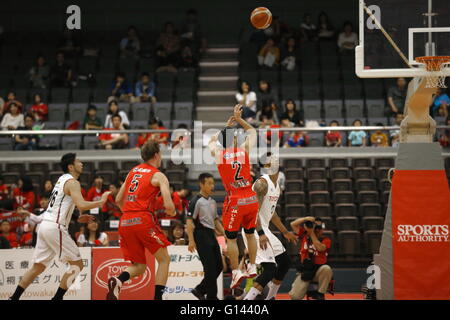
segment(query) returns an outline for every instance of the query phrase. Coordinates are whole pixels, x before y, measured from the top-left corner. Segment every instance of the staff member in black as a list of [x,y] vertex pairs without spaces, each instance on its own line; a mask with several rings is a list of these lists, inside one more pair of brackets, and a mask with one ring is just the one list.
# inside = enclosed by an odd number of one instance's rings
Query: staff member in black
[[187,232],[189,240],[189,251],[193,253],[196,249],[204,269],[204,279],[192,290],[192,294],[200,300],[218,300],[217,295],[217,277],[221,274],[223,266],[220,248],[216,238],[215,229],[219,235],[224,235],[224,230],[217,213],[217,205],[215,200],[209,196],[214,192],[214,179],[212,175],[208,173],[202,173],[199,177],[200,193],[192,199],[189,205],[189,211],[187,215]]

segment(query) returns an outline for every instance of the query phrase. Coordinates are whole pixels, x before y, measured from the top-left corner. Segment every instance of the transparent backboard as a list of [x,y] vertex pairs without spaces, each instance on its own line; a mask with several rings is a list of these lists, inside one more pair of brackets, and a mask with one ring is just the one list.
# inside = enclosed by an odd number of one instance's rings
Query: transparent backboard
[[[395,75],[387,70],[392,69],[396,71],[405,71],[399,76],[415,76],[406,74],[411,71],[411,66],[418,68],[415,58],[421,56],[450,56],[450,0],[360,0],[360,23],[359,27],[360,43],[356,56],[357,68],[363,74],[357,74],[363,77],[365,71],[384,70],[378,74],[372,73],[376,77],[384,74],[387,78]],[[372,17],[366,12],[366,6],[405,56],[404,60],[388,40]]]

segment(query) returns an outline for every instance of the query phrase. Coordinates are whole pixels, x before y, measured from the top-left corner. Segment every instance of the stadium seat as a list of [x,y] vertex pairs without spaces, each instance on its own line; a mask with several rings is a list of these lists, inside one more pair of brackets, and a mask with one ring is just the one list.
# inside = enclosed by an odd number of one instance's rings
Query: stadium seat
[[51,135],[46,135],[39,140],[39,149],[60,149],[61,136]]
[[380,167],[376,168],[376,177],[381,180],[382,179],[387,179],[388,177],[389,170],[392,169],[389,167]]
[[69,135],[71,136],[65,135],[67,136],[63,136],[61,140],[62,150],[79,150],[81,146],[82,140],[82,136],[80,135]]
[[369,119],[372,118],[379,118],[384,117],[384,112],[385,104],[384,100],[366,100],[367,110],[367,115]]
[[309,138],[309,142],[308,146],[311,147],[323,147],[324,145],[324,134],[319,132],[312,132],[308,133]]
[[304,204],[286,204],[285,207],[285,213],[286,217],[293,217],[297,218],[298,217],[302,217],[306,216],[306,208]]
[[315,191],[327,191],[328,189],[328,180],[324,179],[319,179],[321,180],[308,180],[308,189],[310,192]]
[[10,162],[5,164],[5,171],[8,172],[16,172],[22,175],[25,173],[25,164],[20,162],[14,163],[13,163]]
[[[363,88],[361,84],[356,82],[355,83],[351,82],[349,84],[348,80],[344,79],[344,95],[345,99],[353,99],[358,100],[362,98],[363,94]],[[362,100],[359,101],[363,102]]]
[[167,178],[168,176],[169,181],[184,181],[186,175],[185,170],[181,169],[167,169],[166,172]]
[[339,217],[357,216],[357,214],[356,205],[353,203],[340,203],[335,205],[335,209],[334,211],[336,216]]
[[334,191],[352,191],[353,189],[352,180],[350,179],[333,179],[331,183],[331,190]]
[[343,104],[341,100],[325,100],[324,103],[325,119],[327,123],[335,119],[343,118]]
[[353,168],[366,167],[370,167],[372,166],[370,158],[352,158],[351,160],[351,164]]
[[116,177],[116,172],[112,171],[104,171],[98,170],[100,171],[96,171],[95,175],[101,175],[104,181],[104,185],[108,185],[116,181],[117,175]]
[[321,119],[321,104],[322,104],[320,100],[304,100],[302,105],[304,112],[304,116],[305,120],[316,120]]
[[83,137],[83,141],[84,149],[91,150],[96,149],[99,143],[98,137],[95,135],[86,135]]
[[[143,121],[148,122],[148,121],[150,117],[150,104],[148,103],[133,103],[131,107],[132,112],[133,116],[132,119],[135,121]],[[145,124],[145,128],[149,127]]]
[[80,175],[78,181],[79,179],[80,184],[84,184],[90,186],[92,184],[92,180],[91,173],[92,172],[88,171],[83,170],[83,171]]
[[82,88],[76,87],[78,88],[73,88],[72,93],[72,102],[77,103],[82,103],[89,102],[91,98],[91,89],[89,88]]
[[43,173],[45,177],[46,176],[47,176],[49,169],[48,163],[44,162],[31,162],[29,165],[29,166],[28,170],[31,172]]
[[383,230],[384,226],[384,218],[382,217],[362,217],[362,222],[363,230],[367,231],[376,230]]
[[337,168],[348,167],[348,159],[344,158],[333,158],[329,160],[329,167],[332,168]]
[[296,180],[287,180],[285,184],[286,191],[305,191],[304,182],[304,180],[303,179],[300,179]]
[[260,73],[260,80],[265,80],[269,82],[272,88],[277,88],[279,85],[279,81],[278,79],[279,75],[277,70],[261,70]]
[[364,179],[372,179],[374,178],[373,169],[369,167],[358,167],[353,169],[353,176],[355,180]]
[[193,69],[190,69],[186,70],[179,70],[177,77],[177,85],[178,87],[191,88],[193,89],[196,85],[196,71]]
[[382,191],[390,191],[391,189],[391,182],[387,179],[380,179],[379,182],[379,190]]
[[336,228],[334,218],[330,216],[321,216],[320,219],[321,219],[323,224],[325,224],[325,229],[334,230]]
[[382,214],[381,209],[381,204],[379,203],[361,203],[359,206],[359,212],[361,217],[367,217],[382,216],[385,214]]
[[20,178],[22,174],[18,172],[4,172],[2,173],[3,183],[7,185],[17,184],[19,179]]
[[118,169],[117,162],[115,161],[100,161],[98,164],[98,170],[103,171],[117,171]]
[[349,191],[335,191],[337,192],[333,192],[333,199],[335,204],[354,203],[354,196],[353,192]]
[[60,122],[64,123],[66,115],[67,105],[68,104],[52,104],[52,103],[48,105],[48,121],[51,122]]
[[281,74],[281,82],[282,86],[288,85],[289,86],[297,86],[298,88],[298,81],[299,77],[297,72],[295,71],[282,71]]
[[330,201],[330,196],[328,191],[310,191],[309,194],[309,202],[312,204],[320,204],[329,203]]
[[257,87],[258,79],[258,73],[255,71],[241,71],[240,74],[240,81],[246,81],[251,84],[252,87],[255,88]]
[[69,114],[69,120],[72,121],[80,121],[80,124],[82,124],[86,115],[87,105],[87,103],[82,103],[78,104],[72,103],[73,104],[69,104],[68,108]]
[[286,100],[287,99],[294,99],[294,100],[298,98],[300,94],[300,91],[298,85],[283,85],[281,88],[281,95],[282,99]]
[[306,159],[306,167],[309,168],[324,168],[325,166],[325,160],[322,158],[310,158]]
[[121,168],[122,170],[126,170],[128,171],[132,169],[134,167],[140,164],[140,162],[138,161],[123,161],[121,164]]
[[382,236],[383,231],[370,230],[364,232],[364,241],[366,249],[366,254],[372,255],[374,254],[378,254],[380,248]]
[[351,99],[353,100],[345,100],[346,117],[349,118],[363,118],[364,106],[364,101],[362,100],[357,100]]
[[336,238],[334,231],[330,230],[326,225],[326,230],[322,232],[324,237],[328,237],[331,241],[332,242],[331,247],[329,253],[330,257],[331,255],[332,257],[337,255],[339,251],[339,244]]
[[357,199],[359,203],[378,203],[379,201],[379,195],[378,191],[360,191],[359,190]]
[[327,178],[326,175],[326,169],[324,168],[308,168],[306,174],[307,172],[307,178],[310,180],[322,180]]
[[175,90],[175,101],[179,102],[183,102],[190,101],[194,100],[195,94],[194,88],[178,87]]
[[174,119],[183,120],[191,120],[193,117],[192,112],[193,114],[193,103],[191,102],[175,102],[174,107]]
[[56,183],[60,176],[64,174],[64,172],[62,171],[53,171],[49,172],[49,179],[52,181],[53,185]]
[[355,230],[359,230],[359,221],[357,217],[353,216],[340,216],[336,218],[336,226],[338,231]]
[[351,178],[350,169],[348,168],[331,168],[330,171],[330,178],[334,180],[337,179],[349,179]]
[[285,200],[286,204],[304,204],[305,202],[305,196],[304,192],[296,191],[298,192],[285,192]]
[[53,103],[68,103],[69,101],[70,93],[70,89],[66,88],[52,88],[51,92],[50,93],[50,101]]
[[287,169],[292,168],[301,168],[302,166],[302,160],[300,159],[285,159],[283,162],[283,167]]
[[173,88],[171,88],[157,87],[156,92],[156,96],[158,101],[161,102],[172,102],[173,100],[174,91]]
[[361,251],[360,240],[361,236],[359,231],[339,231],[338,233],[339,251],[340,254],[346,256],[354,256],[359,255]]
[[331,216],[331,205],[328,203],[315,203],[310,205],[310,215],[314,217],[327,217]]
[[395,159],[393,158],[375,158],[375,166],[376,168],[383,167],[390,168],[395,167]]
[[377,190],[377,187],[375,179],[358,179],[360,180],[356,180],[355,184],[356,188],[354,188],[358,191],[373,191]]
[[299,180],[304,179],[304,173],[302,168],[298,167],[299,168],[286,168],[284,172],[286,177],[286,180]]

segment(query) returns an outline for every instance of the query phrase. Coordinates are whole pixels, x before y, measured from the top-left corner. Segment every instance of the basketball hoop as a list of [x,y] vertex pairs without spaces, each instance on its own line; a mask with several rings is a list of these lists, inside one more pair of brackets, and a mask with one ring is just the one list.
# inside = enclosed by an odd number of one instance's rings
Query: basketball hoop
[[425,56],[421,57],[417,57],[416,61],[425,65],[427,71],[429,71],[429,75],[425,76],[427,82],[426,87],[429,88],[446,88],[445,81],[446,77],[444,73],[444,68],[450,67],[450,56]]

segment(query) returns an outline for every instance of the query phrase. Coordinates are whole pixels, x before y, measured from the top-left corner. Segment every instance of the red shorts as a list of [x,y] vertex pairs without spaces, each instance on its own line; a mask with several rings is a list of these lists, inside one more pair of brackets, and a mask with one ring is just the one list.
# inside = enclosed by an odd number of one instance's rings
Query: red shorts
[[235,196],[227,197],[224,202],[222,218],[223,224],[225,230],[231,232],[240,230],[241,226],[245,229],[249,229],[256,228],[258,209],[259,205],[258,204],[257,196],[253,195],[245,198]]
[[145,248],[152,254],[156,253],[160,248],[164,248],[172,244],[168,240],[158,224],[155,223],[150,213],[148,212],[135,212],[131,213],[124,213],[121,218],[119,228],[119,234],[120,238],[119,242],[125,260],[128,260],[132,262],[146,264]]

